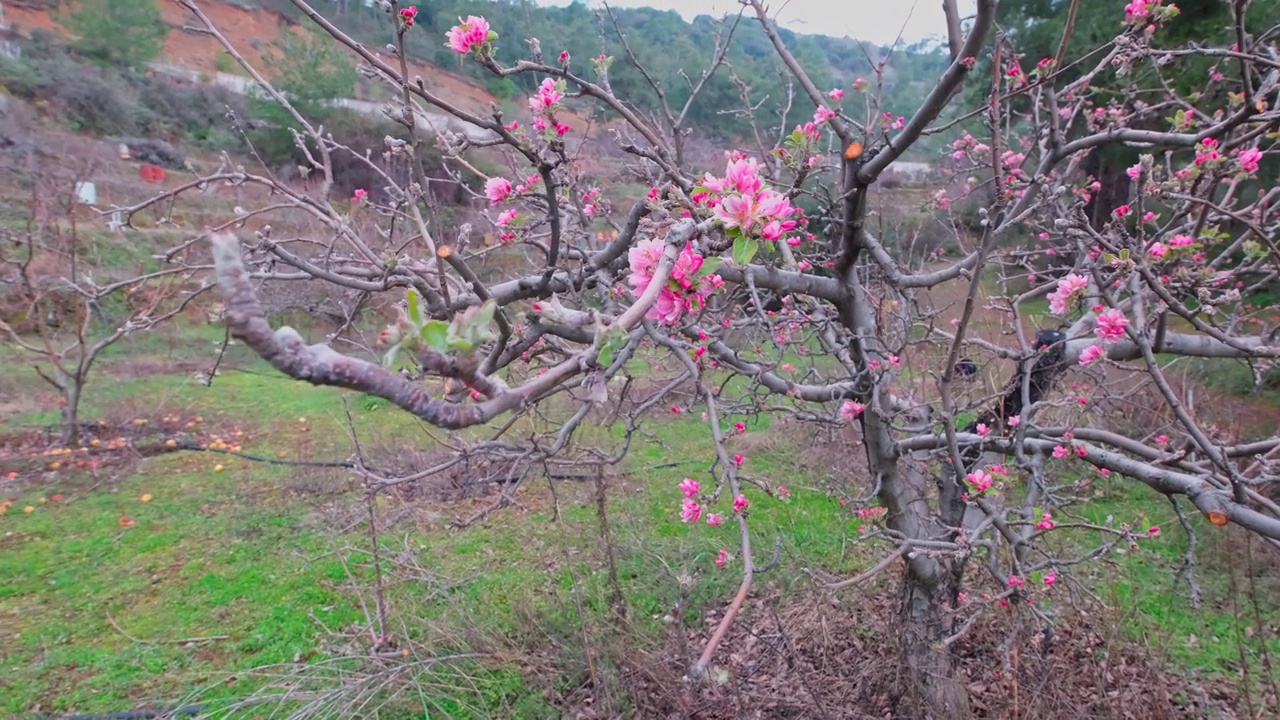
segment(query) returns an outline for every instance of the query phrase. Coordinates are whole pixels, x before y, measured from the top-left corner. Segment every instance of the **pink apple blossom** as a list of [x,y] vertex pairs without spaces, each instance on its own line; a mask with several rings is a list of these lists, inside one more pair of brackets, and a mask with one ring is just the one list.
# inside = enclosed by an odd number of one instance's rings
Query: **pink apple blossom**
[[530,97],[528,103],[531,110],[536,113],[541,113],[553,108],[563,98],[563,94],[559,91],[557,81],[551,78],[546,78],[540,85],[536,94]]
[[702,513],[702,508],[697,502],[687,497],[683,502],[680,516],[683,522],[688,523],[695,523],[699,521]]
[[1067,313],[1078,294],[1088,286],[1088,277],[1073,273],[1067,275],[1062,278],[1054,292],[1049,295],[1050,309],[1053,314],[1062,315]]
[[700,491],[700,486],[698,482],[690,478],[685,478],[680,482],[678,486],[687,499],[693,499],[697,497]]
[[501,177],[494,177],[487,180],[484,187],[485,193],[491,205],[496,205],[504,201],[512,192],[512,185],[510,181]]
[[725,520],[721,513],[708,513],[706,517],[706,523],[711,526],[721,526]]
[[845,400],[840,409],[841,415],[847,420],[852,421],[858,417],[865,409],[862,404],[852,400]]
[[1100,345],[1095,344],[1090,346],[1080,353],[1079,363],[1082,367],[1091,364],[1105,354],[1105,349]]
[[1098,315],[1096,321],[1096,335],[1105,342],[1114,341],[1125,337],[1125,329],[1128,325],[1128,321],[1123,312],[1115,307]]
[[1258,148],[1254,147],[1241,151],[1238,157],[1238,161],[1243,171],[1247,173],[1253,173],[1257,171],[1263,154]]
[[448,45],[455,53],[466,54],[477,48],[481,48],[488,40],[490,33],[490,26],[485,18],[476,16],[469,16],[465,21],[459,18],[460,24],[450,29],[447,34]]
[[994,479],[992,476],[983,470],[977,470],[966,475],[966,480],[973,488],[975,492],[980,493],[984,492],[992,486]]
[[718,567],[723,567],[730,561],[731,557],[727,550],[722,548],[719,551],[716,558],[715,563]]
[[733,512],[739,514],[747,510],[750,504],[749,500],[742,494],[738,494],[733,501]]

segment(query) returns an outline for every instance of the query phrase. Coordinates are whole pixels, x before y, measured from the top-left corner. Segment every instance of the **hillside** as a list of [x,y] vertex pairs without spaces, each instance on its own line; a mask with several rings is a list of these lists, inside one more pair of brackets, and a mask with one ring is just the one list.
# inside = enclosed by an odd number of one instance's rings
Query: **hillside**
[[[253,65],[269,76],[277,65],[263,60],[272,57],[284,33],[297,24],[294,20],[267,8],[249,9],[236,4],[216,1],[204,3],[202,8],[219,29]],[[232,63],[219,42],[211,36],[188,29],[194,24],[191,14],[173,2],[163,2],[159,4],[170,31],[156,63],[178,67],[209,75],[232,69]],[[421,75],[431,89],[455,99],[469,110],[482,111],[496,99],[479,83],[425,62],[410,63],[411,72]],[[1,3],[4,7],[4,14],[14,31],[26,37],[39,30],[53,33],[61,38],[68,39],[70,35],[57,18],[46,9]]]
[[[464,63],[439,40],[459,16],[485,15],[501,38],[495,51],[500,62],[510,63],[528,54],[527,38],[537,37],[547,53],[571,52],[576,71],[590,75],[586,60],[602,53],[616,58],[609,75],[617,94],[645,110],[660,110],[659,100],[636,63],[662,85],[671,103],[678,107],[688,95],[688,82],[707,66],[718,36],[733,34],[725,65],[710,81],[688,116],[691,124],[703,133],[722,137],[749,133],[750,125],[738,112],[744,105],[737,80],[748,86],[752,103],[762,103],[757,114],[765,124],[802,122],[813,108],[799,99],[784,117],[788,89],[781,78],[782,67],[758,23],[748,17],[722,25],[717,19],[702,15],[689,24],[676,13],[648,8],[613,10],[614,17],[577,1],[565,7],[545,7],[523,0],[448,0],[421,6],[416,29],[405,37],[412,73],[422,77],[430,89],[451,98],[468,110],[481,111],[532,89],[519,84],[531,81],[498,79],[473,63]],[[820,88],[846,87],[857,78],[868,78],[885,111],[909,115],[918,105],[947,58],[939,49],[921,46],[880,47],[847,38],[802,35],[781,28],[780,34]],[[266,63],[286,30],[307,22],[288,0],[213,0],[201,6],[246,58],[269,72],[274,63]],[[159,3],[170,31],[157,62],[209,74],[233,68],[216,39],[185,28],[193,18],[174,2]],[[385,19],[377,9],[357,3],[319,1],[315,8],[369,48],[383,48],[387,39]],[[13,3],[6,3],[8,20],[20,34],[42,29],[67,38],[68,34],[45,2]]]

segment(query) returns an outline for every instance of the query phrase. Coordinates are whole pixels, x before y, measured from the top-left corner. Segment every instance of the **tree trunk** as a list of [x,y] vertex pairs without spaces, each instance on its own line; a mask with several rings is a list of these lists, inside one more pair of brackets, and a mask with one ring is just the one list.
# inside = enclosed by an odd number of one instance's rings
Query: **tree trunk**
[[73,379],[68,379],[62,393],[65,402],[61,412],[61,443],[63,447],[74,447],[79,441],[78,407],[81,395],[81,388],[79,382]]
[[[907,556],[899,628],[902,652],[895,698],[899,706],[894,716],[924,720],[959,720],[970,716],[967,688],[953,677],[953,665],[949,650],[941,642],[952,633],[951,622],[947,612],[954,602],[959,581],[958,560],[949,563],[923,553]],[[926,489],[926,457],[902,457],[892,436],[890,424],[869,409],[861,417],[869,470],[879,483],[879,498],[888,511],[886,522],[889,528],[912,540],[924,540],[936,537],[946,531],[930,515]],[[924,432],[930,419],[923,414],[908,420],[910,431]]]
[[953,576],[951,572],[941,572],[934,584],[920,577],[909,567],[905,575],[901,613],[902,627],[901,632],[903,659],[898,691],[899,703],[895,716],[928,720],[960,720],[971,716],[967,688],[954,677],[954,664],[950,650],[942,645],[942,641],[953,633],[946,611],[954,599]]

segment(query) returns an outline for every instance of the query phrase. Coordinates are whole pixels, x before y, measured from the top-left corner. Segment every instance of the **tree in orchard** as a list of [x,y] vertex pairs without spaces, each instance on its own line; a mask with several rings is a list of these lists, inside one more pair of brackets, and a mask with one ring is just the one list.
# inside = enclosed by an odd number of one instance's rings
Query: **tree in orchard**
[[135,69],[141,69],[160,52],[168,31],[156,0],[79,0],[66,15],[66,26],[77,37],[74,47],[90,59],[104,65]]
[[[1278,188],[1262,180],[1277,151],[1280,79],[1275,26],[1254,34],[1246,3],[1232,5],[1233,41],[1166,44],[1170,30],[1195,38],[1172,3],[1150,0],[1110,5],[1107,38],[1071,60],[1020,56],[1013,39],[995,33],[996,0],[978,0],[976,16],[962,19],[953,0],[944,0],[951,62],[910,116],[889,115],[863,88],[819,88],[788,49],[762,1],[743,3],[791,75],[796,97],[780,128],[757,117],[753,150],[729,149],[723,162],[700,168],[687,161],[688,115],[725,58],[717,45],[680,105],[655,84],[662,111],[641,115],[610,86],[611,56],[577,57],[526,38],[499,38],[484,17],[469,16],[436,40],[500,78],[530,76],[536,89],[515,115],[469,112],[408,74],[402,51],[406,35],[417,31],[415,6],[384,1],[400,52],[387,59],[352,40],[302,0],[292,3],[400,94],[402,137],[388,137],[384,161],[401,164],[432,143],[460,167],[478,149],[505,151],[509,169],[484,182],[485,221],[502,242],[498,249],[475,247],[472,227],[451,227],[433,212],[420,166],[410,183],[385,175],[387,203],[330,197],[326,185],[309,194],[239,168],[205,178],[261,185],[326,223],[332,235],[323,242],[275,237],[269,225],[241,236],[214,232],[210,244],[231,333],[289,377],[378,395],[431,425],[455,430],[568,404],[551,438],[479,443],[464,452],[509,460],[523,473],[569,451],[573,435],[596,406],[621,403],[611,382],[638,355],[676,370],[639,409],[666,412],[675,391],[689,392],[706,418],[706,441],[718,459],[702,478],[671,477],[672,508],[697,532],[736,530],[737,550],[719,558],[742,568],[741,587],[688,678],[702,679],[761,566],[752,531],[751,508],[782,498],[784,478],[758,478],[730,447],[734,416],[757,412],[856,431],[848,454],[865,457],[864,540],[884,545],[887,558],[857,579],[896,567],[902,572],[900,710],[904,717],[966,718],[969,699],[955,672],[955,642],[991,612],[1018,612],[1045,628],[1055,623],[1055,593],[1085,560],[1158,536],[1160,528],[1083,519],[1095,476],[1143,485],[1169,498],[1189,533],[1186,509],[1280,543],[1280,508],[1266,493],[1276,479],[1280,435],[1239,441],[1201,421],[1179,398],[1164,370],[1167,356],[1273,362],[1280,354],[1274,308],[1249,303],[1277,277]],[[957,232],[958,259],[918,266],[882,236],[869,195],[887,169],[927,135],[955,132],[946,161],[957,179],[935,196],[934,209],[944,223],[964,196],[986,192],[974,236]],[[267,323],[254,283],[320,278],[357,294],[390,294],[404,304],[369,361]],[[626,128],[610,135],[652,189],[628,208],[573,162],[571,100],[609,112]],[[1128,194],[1097,222],[1085,212],[1100,187],[1085,169],[1091,153],[1112,148],[1136,151]],[[1141,373],[1155,405],[1142,428],[1113,414],[1113,386],[1090,379],[1121,365]],[[321,178],[331,156],[348,151],[296,112],[292,113]],[[1177,88],[1180,68],[1210,58],[1218,65],[1192,97]],[[423,128],[417,105],[448,113],[481,134]],[[957,368],[995,378],[1003,389],[986,397],[959,391]],[[482,282],[475,265],[492,252],[509,254],[511,275]],[[499,42],[530,48],[524,59],[500,65],[493,50]],[[948,287],[962,299],[952,317],[927,299]],[[1106,537],[1092,550],[1069,552],[1057,537]],[[974,318],[988,309],[1001,317],[1001,332],[983,336]],[[219,38],[196,0],[180,0]],[[600,223],[616,228],[616,239],[596,240]],[[424,378],[448,379],[443,397]]]

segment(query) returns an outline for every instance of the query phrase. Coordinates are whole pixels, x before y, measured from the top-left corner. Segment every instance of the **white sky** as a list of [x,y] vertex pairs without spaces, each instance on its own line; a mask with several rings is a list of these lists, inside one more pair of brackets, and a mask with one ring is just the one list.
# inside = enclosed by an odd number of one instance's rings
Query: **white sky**
[[[945,38],[945,23],[940,0],[772,0],[766,4],[779,25],[799,33],[850,37],[883,45],[891,43],[901,31],[903,41],[909,44],[933,36]],[[736,13],[742,8],[736,0],[609,0],[612,7],[651,7],[663,10],[675,10],[688,21],[702,14],[718,16],[727,13]],[[962,18],[973,14],[976,0],[958,0]],[[569,5],[569,0],[538,0],[539,4],[561,6]],[[584,0],[592,8],[602,7],[602,0]]]

